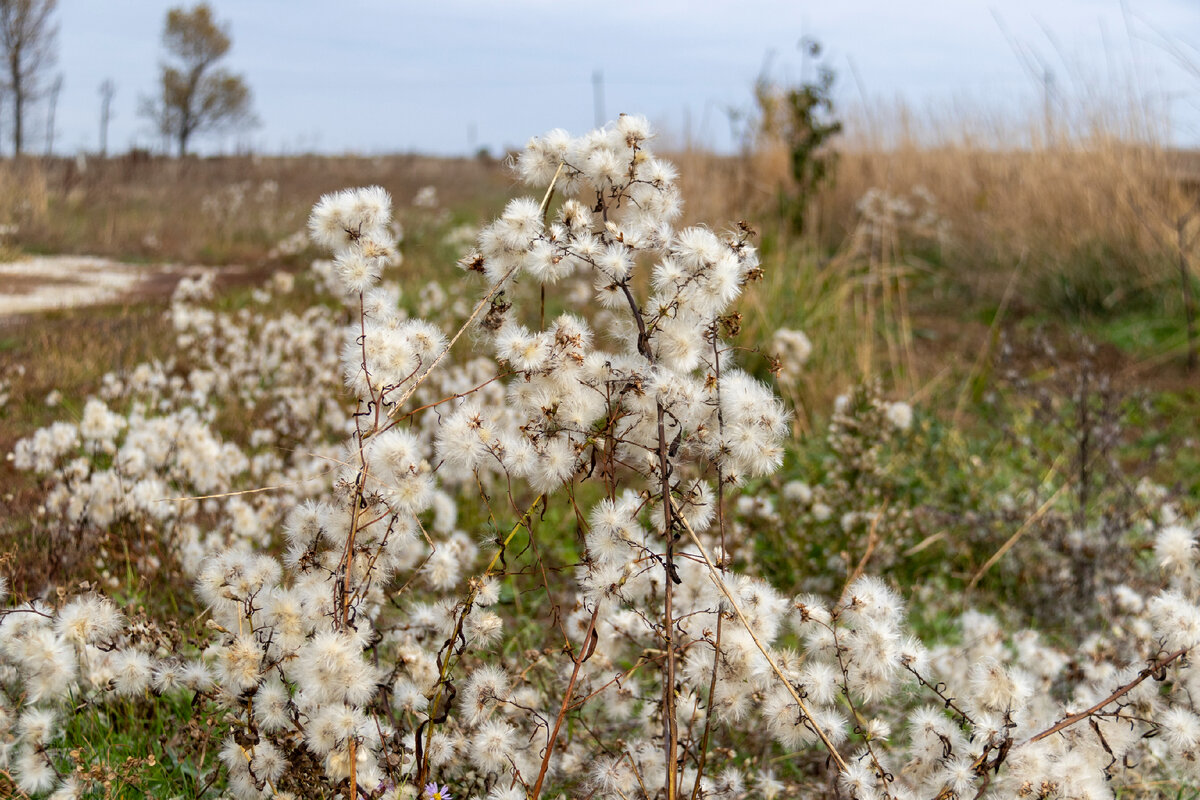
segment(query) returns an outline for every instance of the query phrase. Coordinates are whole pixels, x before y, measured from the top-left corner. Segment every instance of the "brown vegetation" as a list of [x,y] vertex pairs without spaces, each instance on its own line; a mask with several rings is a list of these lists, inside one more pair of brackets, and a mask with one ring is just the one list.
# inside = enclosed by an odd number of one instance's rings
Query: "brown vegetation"
[[380,184],[395,196],[398,208],[405,208],[423,186],[435,186],[444,206],[459,209],[491,202],[503,196],[511,182],[502,166],[490,161],[401,155],[377,157],[237,157],[175,160],[133,153],[114,159],[61,159],[0,165],[0,225],[17,225],[14,243],[26,251],[81,253],[127,259],[219,264],[264,262],[282,239],[303,230],[312,204],[324,193],[354,185]]

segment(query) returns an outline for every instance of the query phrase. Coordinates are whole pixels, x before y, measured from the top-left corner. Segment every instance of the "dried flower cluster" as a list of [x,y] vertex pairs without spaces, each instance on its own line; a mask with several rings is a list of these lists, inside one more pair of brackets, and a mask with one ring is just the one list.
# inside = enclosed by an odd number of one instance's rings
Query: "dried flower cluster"
[[[397,289],[381,280],[396,257],[389,196],[377,187],[324,196],[310,218],[311,237],[334,254],[320,268],[347,311],[318,306],[303,315],[212,311],[201,305],[204,286],[185,285],[171,311],[191,371],[149,365],[108,380],[104,398],[87,401],[79,423],[56,423],[16,446],[15,464],[47,475],[46,519],[92,529],[131,519],[166,540],[194,580],[210,637],[203,648],[175,651],[98,594],[14,604],[0,616],[0,764],[30,796],[81,797],[88,780],[67,770],[59,743],[66,714],[98,712],[107,699],[183,694],[221,709],[231,729],[222,747],[224,797],[487,798],[767,798],[827,793],[860,799],[927,797],[1112,797],[1130,763],[1171,780],[1199,779],[1200,721],[1191,652],[1200,640],[1196,529],[1184,520],[1159,532],[1155,553],[1171,586],[1149,597],[1123,586],[1113,591],[1114,624],[1088,642],[1086,660],[1056,650],[1031,632],[1009,632],[978,611],[960,615],[961,643],[925,645],[909,633],[901,595],[880,579],[860,575],[795,598],[735,563],[765,508],[754,495],[732,496],[781,467],[790,415],[771,389],[737,365],[735,300],[761,273],[749,229],[675,228],[681,205],[673,167],[650,153],[647,121],[629,116],[577,139],[557,130],[531,141],[515,164],[519,176],[544,196],[511,201],[461,264],[486,284],[467,322],[453,332],[400,311]],[[850,430],[864,412],[897,433],[910,427],[913,409],[865,395],[846,401],[834,421],[861,474],[873,469],[873,448]],[[880,496],[856,496],[848,472],[825,487],[790,486],[789,501],[838,509],[842,526],[867,526],[883,510]],[[217,400],[263,421],[243,445],[225,441],[215,432]],[[547,292],[583,282],[582,307],[547,317]],[[809,342],[791,333],[781,338],[801,365]],[[421,302],[440,308],[447,299],[431,291]],[[254,484],[272,491],[230,495]]]

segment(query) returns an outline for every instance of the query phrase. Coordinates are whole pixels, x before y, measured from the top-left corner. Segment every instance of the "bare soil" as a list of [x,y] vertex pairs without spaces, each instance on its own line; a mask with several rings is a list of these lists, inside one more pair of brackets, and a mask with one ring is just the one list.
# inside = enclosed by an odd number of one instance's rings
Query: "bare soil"
[[217,269],[222,277],[238,275],[247,271],[240,267],[211,267],[175,264],[131,264],[93,256],[56,255],[30,257],[0,264],[0,322],[7,321],[19,315],[84,306],[114,304],[136,300],[168,297],[181,279]]

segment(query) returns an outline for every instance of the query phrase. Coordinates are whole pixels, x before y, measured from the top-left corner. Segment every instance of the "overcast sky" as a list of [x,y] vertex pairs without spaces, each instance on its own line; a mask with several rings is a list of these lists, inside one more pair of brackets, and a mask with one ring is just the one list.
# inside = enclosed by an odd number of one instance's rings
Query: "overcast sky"
[[[432,1],[370,0],[213,0],[216,16],[229,23],[234,44],[225,64],[248,81],[261,125],[248,136],[200,141],[201,149],[231,149],[240,142],[262,152],[394,152],[463,153],[480,146],[498,151],[556,126],[581,134],[595,121],[593,74],[602,72],[604,114],[642,113],[672,134],[726,149],[731,144],[728,109],[749,106],[754,79],[765,67],[778,80],[798,80],[804,68],[797,44],[803,35],[819,38],[838,77],[838,101],[844,106],[902,95],[918,109],[968,103],[994,111],[1034,103],[1042,92],[1036,75],[1052,74],[1057,93],[1110,87],[1135,72],[1140,92],[1170,111],[1178,143],[1200,144],[1200,1],[1181,0],[1015,0],[995,1],[803,0],[653,0],[582,3],[547,0]],[[99,136],[99,83],[107,77],[117,82],[109,150],[161,144],[137,114],[138,98],[153,93],[162,53],[161,32],[169,2],[145,0],[59,0],[59,67],[64,82],[57,116],[55,149],[60,153],[97,149]]]

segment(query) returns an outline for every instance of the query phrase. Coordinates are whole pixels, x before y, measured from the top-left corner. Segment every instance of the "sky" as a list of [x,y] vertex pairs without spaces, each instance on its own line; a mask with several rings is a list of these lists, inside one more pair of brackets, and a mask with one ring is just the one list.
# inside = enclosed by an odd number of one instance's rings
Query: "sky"
[[[672,141],[689,140],[723,151],[737,146],[731,116],[751,106],[754,81],[762,73],[783,84],[813,76],[814,69],[797,48],[802,37],[816,37],[824,46],[823,61],[836,72],[835,96],[840,108],[893,102],[899,97],[917,110],[969,105],[995,113],[1036,106],[1050,84],[1053,97],[1124,91],[1128,85],[1170,117],[1175,142],[1200,145],[1200,3],[1195,0],[1039,0],[902,2],[898,0],[742,0],[653,0],[582,3],[557,0],[425,0],[211,0],[217,18],[228,23],[234,45],[223,66],[246,77],[260,124],[251,132],[197,140],[202,152],[228,152],[238,148],[265,153],[469,153],[485,146],[495,154],[557,126],[579,135],[594,125],[599,110],[609,119],[622,112],[644,114]],[[64,78],[55,123],[54,149],[61,154],[98,149],[101,80],[112,79],[117,86],[109,132],[110,152],[163,144],[137,112],[140,98],[152,95],[164,53],[160,36],[170,2],[148,0],[59,0],[58,71]],[[34,123],[36,139],[44,139],[46,122]]]

